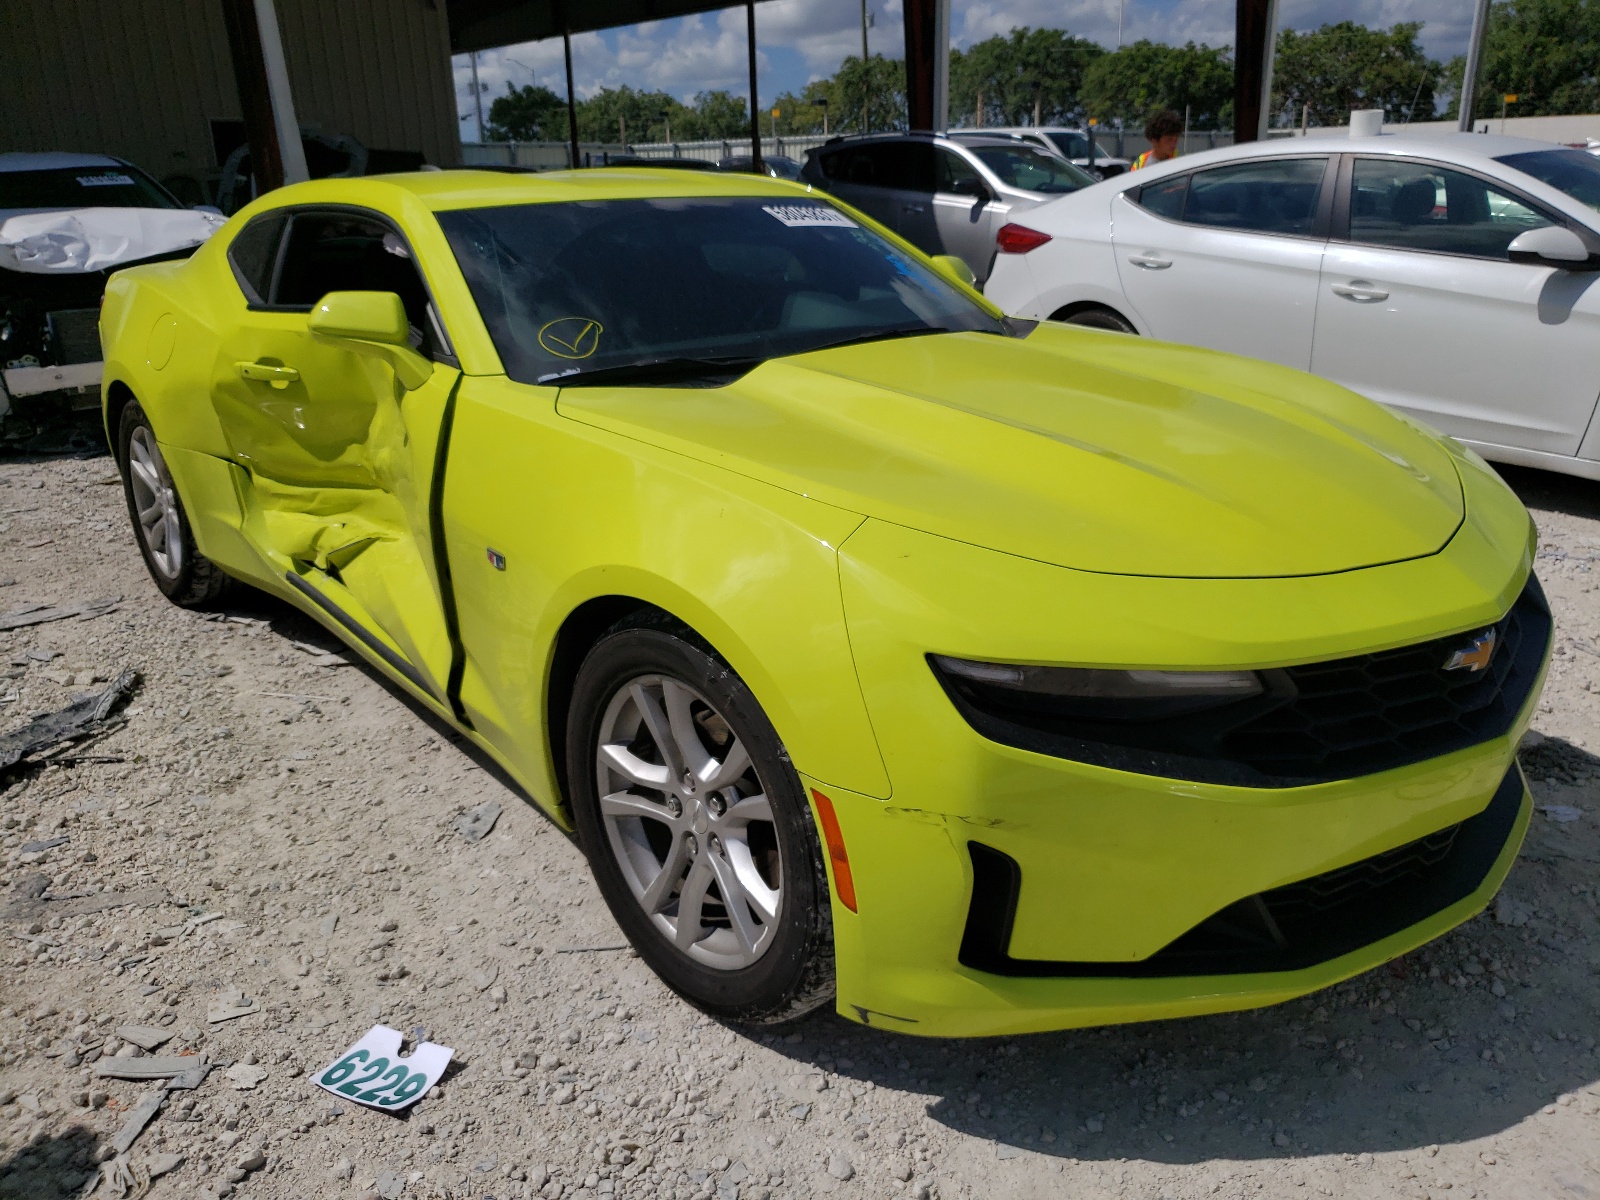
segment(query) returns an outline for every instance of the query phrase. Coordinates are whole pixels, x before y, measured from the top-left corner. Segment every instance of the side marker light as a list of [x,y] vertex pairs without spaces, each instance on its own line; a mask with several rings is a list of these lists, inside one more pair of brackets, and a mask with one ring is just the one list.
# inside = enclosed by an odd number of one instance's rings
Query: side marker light
[[833,804],[829,798],[816,789],[812,789],[812,795],[819,819],[824,842],[832,867],[834,883],[840,902],[851,912],[858,912],[857,903],[851,870],[844,842]]

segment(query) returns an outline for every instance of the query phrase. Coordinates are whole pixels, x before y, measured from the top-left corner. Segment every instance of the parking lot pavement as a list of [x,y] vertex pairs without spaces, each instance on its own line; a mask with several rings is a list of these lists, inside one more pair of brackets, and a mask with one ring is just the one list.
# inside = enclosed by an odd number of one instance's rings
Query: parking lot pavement
[[[344,665],[328,635],[279,603],[246,597],[213,620],[170,607],[146,579],[107,458],[0,463],[0,611],[122,597],[120,603],[0,633],[0,733],[134,668],[143,677],[122,726],[12,777],[0,797],[0,1198],[75,1196],[103,1171],[98,1196],[241,1197],[877,1197],[1600,1196],[1600,964],[1595,883],[1600,841],[1600,485],[1512,472],[1544,535],[1538,566],[1558,615],[1558,653],[1526,761],[1540,805],[1523,855],[1494,911],[1387,968],[1301,1001],[1254,1013],[999,1041],[921,1041],[860,1028],[827,1014],[775,1035],[752,1036],[703,1019],[674,998],[624,949],[573,845],[494,773],[358,666]],[[385,1114],[340,1101],[306,1081],[380,1021],[456,1050],[446,1081],[406,1114]],[[119,1158],[114,1143],[153,1111],[158,1083],[97,1075],[167,1033],[155,1056],[203,1055],[217,1068],[194,1090],[174,1090]],[[504,811],[486,838],[468,842],[452,819],[493,799]]]

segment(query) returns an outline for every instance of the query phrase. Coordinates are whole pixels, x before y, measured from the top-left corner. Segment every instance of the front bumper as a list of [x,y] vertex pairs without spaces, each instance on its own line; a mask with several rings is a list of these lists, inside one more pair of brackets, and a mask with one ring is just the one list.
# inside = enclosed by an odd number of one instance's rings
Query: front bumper
[[[1402,646],[1492,624],[1512,606],[1529,574],[1532,545],[1527,515],[1488,496],[1445,551],[1427,558],[1338,575],[1295,579],[1181,580],[1086,575],[869,521],[840,548],[846,611],[863,691],[893,787],[887,801],[808,781],[834,802],[859,899],[855,913],[834,904],[840,1014],[870,1024],[935,1036],[994,1035],[1218,1012],[1279,1002],[1366,971],[1439,935],[1487,905],[1515,859],[1532,806],[1514,759],[1547,670],[1548,644],[1538,656],[1537,678],[1508,729],[1486,740],[1394,769],[1302,786],[1252,787],[1161,777],[1042,754],[984,738],[963,720],[926,665],[926,653],[1025,663],[1177,669],[1268,668]],[[1277,890],[1389,870],[1414,842],[1431,854],[1454,825],[1453,854],[1428,888],[1386,893],[1353,937],[1296,938],[1293,954],[1173,959],[1215,917]]]

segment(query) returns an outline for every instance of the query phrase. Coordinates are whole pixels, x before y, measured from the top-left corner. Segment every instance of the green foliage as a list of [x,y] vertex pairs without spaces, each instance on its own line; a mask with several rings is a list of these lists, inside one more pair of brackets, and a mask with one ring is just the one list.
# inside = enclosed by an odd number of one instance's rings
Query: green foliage
[[506,95],[496,98],[489,107],[484,135],[487,141],[512,141],[521,142],[562,140],[567,137],[568,123],[565,101],[543,85],[517,88],[508,83]]
[[995,36],[973,45],[967,51],[952,51],[950,70],[950,114],[952,125],[1010,125],[1073,122],[1082,116],[1080,96],[1086,68],[1106,53],[1098,44],[1061,30],[1019,27],[1005,37]]
[[[1518,100],[1506,108],[1510,116],[1553,115],[1596,112],[1600,103],[1600,0],[1501,0],[1491,6],[1474,111],[1476,118],[1499,117],[1503,94],[1517,94]],[[1464,67],[1463,58],[1450,62],[1446,75],[1453,97],[1446,116],[1456,117]]]
[[1421,22],[1398,23],[1388,30],[1371,29],[1348,20],[1303,33],[1285,28],[1278,37],[1274,67],[1272,108],[1282,123],[1299,124],[1303,107],[1308,105],[1311,125],[1345,125],[1352,109],[1384,108],[1387,121],[1432,120],[1434,108],[1434,85],[1441,69],[1438,63],[1427,58],[1417,42]]
[[[749,138],[749,106],[746,99],[723,90],[702,92],[695,97],[692,109],[686,110],[682,123],[674,117],[673,130],[675,139],[680,141]],[[766,119],[763,115],[762,129],[766,129]]]
[[1226,127],[1232,123],[1233,69],[1229,49],[1190,42],[1180,47],[1141,40],[1095,59],[1083,73],[1082,102],[1087,114],[1103,122],[1118,120],[1135,129],[1141,129],[1148,118],[1161,109],[1171,109],[1181,114],[1188,108],[1190,129],[1202,130]]

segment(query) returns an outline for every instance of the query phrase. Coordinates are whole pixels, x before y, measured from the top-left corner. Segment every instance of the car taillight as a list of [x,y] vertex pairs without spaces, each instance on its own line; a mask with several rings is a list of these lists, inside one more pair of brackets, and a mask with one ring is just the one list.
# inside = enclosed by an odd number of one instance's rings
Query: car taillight
[[997,248],[1002,253],[1027,253],[1047,243],[1052,240],[1050,235],[1017,223],[1009,223],[1001,228],[996,235]]

